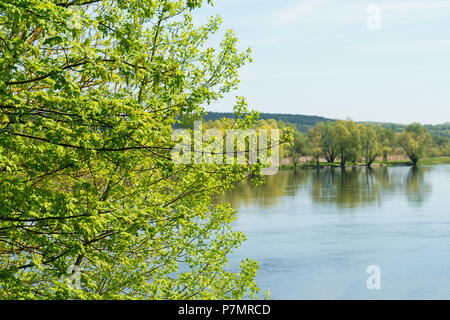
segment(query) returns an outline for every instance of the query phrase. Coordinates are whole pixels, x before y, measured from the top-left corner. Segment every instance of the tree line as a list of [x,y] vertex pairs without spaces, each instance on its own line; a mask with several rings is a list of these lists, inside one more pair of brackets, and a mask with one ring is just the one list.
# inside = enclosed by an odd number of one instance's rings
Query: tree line
[[[278,122],[293,124],[295,128],[300,131],[306,133],[317,123],[329,121],[334,122],[338,119],[331,119],[323,117],[297,114],[287,114],[265,113],[259,113],[259,119],[266,121],[272,119]],[[444,138],[445,139],[450,138],[450,123],[446,123],[433,125],[423,125],[430,133],[434,137]],[[357,122],[366,125],[378,125],[387,129],[391,129],[397,133],[403,132],[406,129],[407,125],[394,123],[370,122]],[[224,118],[233,118],[236,116],[232,113],[218,112],[209,112],[201,117],[206,121],[213,121],[220,120]]]
[[450,154],[450,145],[449,140],[444,138],[440,139],[433,138],[428,129],[418,123],[409,124],[402,132],[396,132],[392,129],[374,124],[363,124],[348,120],[339,120],[335,122],[329,121],[318,123],[306,133],[294,131],[294,142],[288,146],[288,152],[295,166],[299,156],[311,156],[319,167],[321,159],[325,159],[329,164],[338,161],[341,168],[349,164],[355,165],[359,162],[363,162],[367,167],[371,167],[376,160],[380,158],[386,162],[390,154],[405,154],[415,167],[419,160],[425,156],[446,156]]
[[[401,132],[397,132],[393,129],[379,124],[369,124],[357,123],[351,120],[323,121],[311,126],[307,132],[303,132],[297,128],[296,124],[284,122],[280,119],[260,119],[252,128],[259,129],[266,129],[269,133],[271,129],[278,129],[291,132],[293,137],[292,142],[284,145],[280,149],[280,157],[285,158],[290,158],[294,166],[297,167],[300,157],[309,157],[319,167],[321,162],[325,161],[330,164],[336,164],[342,167],[363,162],[367,167],[371,167],[376,160],[388,161],[388,157],[394,155],[405,155],[415,167],[422,157],[450,156],[450,139],[444,137],[431,134],[426,126],[416,123],[406,126]],[[228,127],[233,126],[235,119],[231,118],[221,118],[223,119],[210,120],[204,123],[205,129],[217,129],[224,130]]]

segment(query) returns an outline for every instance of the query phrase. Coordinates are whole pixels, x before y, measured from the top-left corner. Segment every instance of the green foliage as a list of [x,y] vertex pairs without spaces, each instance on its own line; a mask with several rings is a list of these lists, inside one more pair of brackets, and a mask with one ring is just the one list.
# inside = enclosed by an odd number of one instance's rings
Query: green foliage
[[432,138],[428,130],[418,123],[415,123],[408,126],[403,133],[399,136],[399,142],[407,155],[413,163],[415,165],[425,154],[426,147],[432,142]]
[[[426,139],[414,153],[420,151],[417,156],[412,155],[410,160],[417,164],[413,159],[419,159],[425,155],[434,157],[450,155],[450,140],[440,135],[434,135],[430,139],[427,127],[414,124],[407,127],[404,133],[397,133],[389,127],[369,123],[365,124],[342,120],[319,122],[309,129],[308,136],[298,130],[295,124],[273,119],[261,119],[254,128],[266,129],[277,128],[292,132],[293,143],[282,145],[281,156],[285,158],[291,158],[296,169],[299,156],[310,156],[316,167],[320,167],[321,160],[325,159],[329,165],[334,164],[338,158],[342,167],[350,163],[355,164],[361,160],[369,167],[381,157],[385,163],[389,163],[388,156],[393,152],[397,155],[405,153],[409,156],[404,147],[404,135],[411,135],[407,132],[420,130]],[[210,120],[205,124],[209,128],[224,128],[227,123],[234,123],[234,117],[224,118],[214,121]],[[410,146],[414,142],[416,138],[412,137]]]
[[[260,119],[266,120],[273,119],[279,122],[281,121],[294,127],[299,131],[306,133],[317,124],[323,122],[335,122],[335,119],[328,119],[323,117],[294,114],[284,114],[260,113]],[[446,141],[450,141],[450,123],[443,123],[445,124],[431,125],[423,125],[433,136],[438,136],[446,139]],[[395,133],[400,133],[404,131],[407,126],[402,124],[374,122],[357,122],[360,124],[371,126],[381,127]],[[225,118],[233,118],[235,117],[233,113],[219,112],[209,112],[202,118],[206,121],[212,120],[213,121]]]
[[[335,124],[329,121],[325,122],[319,123],[310,131],[311,139],[316,141],[316,148],[317,148],[320,148],[326,160],[330,163],[334,162],[338,154],[338,146],[336,140],[337,136]],[[316,149],[315,153],[319,150]]]
[[293,135],[293,139],[292,143],[288,146],[288,154],[292,159],[292,161],[296,169],[296,167],[298,162],[299,156],[306,155],[309,145],[308,136],[303,133],[298,131],[294,131]]
[[442,136],[438,135],[432,135],[432,142],[428,147],[425,153],[429,156],[435,157],[440,156],[450,156],[450,138],[446,138]]
[[444,123],[446,124],[433,125],[435,126],[430,125],[426,125],[425,128],[434,136],[438,136],[446,138],[447,142],[448,141],[450,140],[450,123]]
[[[258,174],[260,166],[174,165],[170,158],[172,129],[182,115],[203,114],[202,105],[218,100],[238,85],[238,69],[249,60],[249,51],[237,52],[237,37],[230,31],[226,32],[219,49],[208,46],[208,38],[219,30],[220,17],[213,17],[203,26],[195,27],[190,11],[209,1],[194,0],[91,1],[9,0],[0,2],[0,185],[0,299],[238,299],[257,296],[258,289],[253,281],[258,263],[246,259],[235,272],[227,271],[227,256],[245,240],[244,234],[231,230],[230,224],[235,218],[235,211],[227,205],[213,206],[211,200],[215,194],[233,187],[236,182]],[[247,117],[244,100],[238,100],[236,128],[248,128],[255,120],[254,114]],[[71,265],[81,269],[80,287],[73,287],[66,282]],[[73,4],[81,6],[81,17],[74,16]],[[70,21],[79,18],[79,27]]]
[[346,162],[349,161],[355,164],[359,157],[360,147],[360,135],[359,126],[355,122],[351,121],[347,121],[339,120],[334,125],[334,131],[337,148],[341,161],[341,166],[345,166]]
[[392,146],[394,139],[394,132],[390,129],[386,129],[380,126],[375,126],[371,125],[367,126],[363,125],[359,125],[360,134],[361,142],[361,150],[365,160],[366,164],[369,168],[378,156],[382,155],[386,162],[388,153],[392,150],[391,146]]

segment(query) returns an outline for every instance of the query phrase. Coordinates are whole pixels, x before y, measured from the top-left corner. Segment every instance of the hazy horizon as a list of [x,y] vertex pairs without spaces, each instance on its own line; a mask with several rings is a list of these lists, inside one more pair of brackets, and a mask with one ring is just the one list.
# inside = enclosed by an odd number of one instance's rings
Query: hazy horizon
[[[389,121],[381,121],[365,120],[361,120],[349,118],[333,118],[320,115],[316,114],[291,113],[287,112],[263,112],[259,110],[255,110],[261,112],[259,113],[264,114],[287,115],[296,115],[312,117],[317,117],[324,118],[328,120],[352,120],[359,123],[384,123],[388,124],[407,125],[414,123],[420,123],[423,125],[434,125],[432,126],[448,124],[450,123],[450,121],[440,122],[432,124],[433,123],[417,122],[410,122],[406,123]],[[212,110],[207,110],[207,112],[228,113],[232,113],[233,111],[232,110],[228,111]]]
[[[215,0],[215,6],[200,10],[194,17],[201,22],[211,15],[220,14],[224,22],[222,30],[233,29],[239,39],[240,49],[251,48],[254,61],[242,68],[240,90],[228,94],[220,103],[206,107],[209,111],[231,112],[237,95],[246,97],[250,108],[267,113],[284,113],[322,116],[328,118],[406,124],[414,122],[425,124],[438,124],[450,122],[450,92],[448,88],[450,69],[450,1],[411,1],[312,0],[275,2],[267,0]],[[371,30],[367,25],[368,14],[366,10],[371,4],[380,8],[380,30]]]

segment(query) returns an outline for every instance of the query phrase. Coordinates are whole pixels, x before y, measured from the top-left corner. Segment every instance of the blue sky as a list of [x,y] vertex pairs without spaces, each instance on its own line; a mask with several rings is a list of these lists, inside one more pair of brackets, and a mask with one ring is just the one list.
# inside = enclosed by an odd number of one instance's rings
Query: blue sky
[[[242,48],[252,47],[254,61],[242,69],[240,89],[227,96],[219,103],[206,108],[212,111],[232,111],[235,95],[246,96],[250,108],[264,112],[318,115],[332,118],[403,123],[420,122],[426,124],[450,122],[450,1],[393,1],[311,0],[215,0],[215,6],[201,9],[195,13],[198,22],[210,15],[220,14],[224,20],[223,28],[234,30],[239,38]],[[367,27],[367,7],[375,4],[380,10],[380,29],[372,30]]]

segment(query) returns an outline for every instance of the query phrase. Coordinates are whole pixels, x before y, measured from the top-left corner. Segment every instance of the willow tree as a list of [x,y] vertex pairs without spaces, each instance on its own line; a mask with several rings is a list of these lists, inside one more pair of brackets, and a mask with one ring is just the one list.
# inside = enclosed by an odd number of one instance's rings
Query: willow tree
[[358,159],[361,150],[361,145],[360,126],[354,122],[350,121],[339,120],[335,122],[334,127],[335,140],[341,163],[341,167],[345,167],[347,161],[351,162],[355,165]]
[[319,122],[315,127],[316,136],[319,137],[320,147],[327,162],[330,163],[334,162],[338,154],[338,150],[336,140],[335,126],[333,122],[329,121],[324,122]]
[[322,139],[322,133],[320,129],[316,126],[315,126],[310,129],[308,133],[309,141],[309,153],[312,157],[316,164],[316,168],[320,168],[320,158],[323,154],[322,145],[321,143]]
[[391,149],[391,141],[389,138],[391,130],[389,129],[385,129],[378,125],[377,126],[371,125],[364,125],[359,125],[360,130],[361,146],[362,152],[364,156],[365,162],[367,167],[371,167],[374,162],[378,156],[383,155],[385,160],[387,158],[387,154]]
[[294,166],[294,170],[296,171],[297,170],[297,166],[299,162],[299,157],[306,154],[307,149],[308,145],[308,138],[304,133],[297,131],[296,130],[293,134],[293,142],[289,145],[288,150],[288,154]]
[[[191,12],[203,5],[203,0],[92,0],[1,0],[0,5],[0,267],[0,298],[53,299],[100,299],[142,298],[149,299],[218,299],[254,297],[259,290],[253,282],[258,263],[246,259],[232,272],[226,267],[228,254],[246,238],[229,227],[236,214],[228,205],[212,205],[211,198],[216,192],[225,190],[251,173],[254,178],[259,167],[204,165],[175,165],[169,156],[174,144],[171,140],[172,127],[181,114],[202,112],[202,106],[218,99],[238,85],[238,70],[249,58],[249,51],[238,52],[236,38],[231,31],[225,32],[219,47],[207,43],[210,36],[219,30],[220,17],[213,17],[203,26],[195,26]],[[237,128],[247,128],[253,121],[252,117],[237,122]],[[240,115],[245,111],[245,102],[240,99],[235,111]]]
[[390,128],[385,128],[381,131],[380,140],[386,146],[383,149],[382,153],[383,157],[383,161],[388,161],[388,156],[393,150],[396,138],[396,134],[394,130]]
[[414,166],[416,166],[419,160],[424,156],[426,147],[431,143],[432,139],[431,135],[425,127],[418,123],[414,123],[406,127],[406,129],[401,133],[399,138],[399,142],[402,147]]

